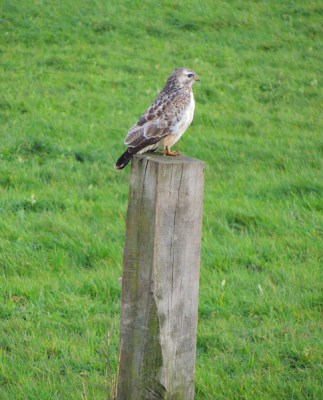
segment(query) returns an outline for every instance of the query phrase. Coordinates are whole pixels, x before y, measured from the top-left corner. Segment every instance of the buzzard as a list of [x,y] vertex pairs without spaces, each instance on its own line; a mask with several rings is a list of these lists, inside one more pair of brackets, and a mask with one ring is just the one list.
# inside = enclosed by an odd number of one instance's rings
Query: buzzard
[[163,154],[175,156],[181,153],[170,149],[180,138],[192,122],[195,106],[195,102],[192,87],[193,83],[200,80],[193,70],[186,68],[177,68],[170,74],[165,85],[155,100],[151,105],[141,116],[135,125],[131,127],[124,141],[127,146],[127,149],[116,162],[115,169],[119,170],[124,168],[135,154],[141,154],[149,151],[153,151],[160,147],[164,147]]

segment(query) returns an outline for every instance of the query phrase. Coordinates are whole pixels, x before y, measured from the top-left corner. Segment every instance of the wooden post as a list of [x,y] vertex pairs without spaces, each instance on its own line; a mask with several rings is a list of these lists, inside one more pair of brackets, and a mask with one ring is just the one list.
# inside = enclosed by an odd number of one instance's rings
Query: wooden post
[[123,266],[119,355],[119,368],[117,400],[194,400],[194,380],[198,303],[198,296],[202,211],[204,180],[204,162],[184,156],[171,157],[149,154],[134,157],[131,171]]

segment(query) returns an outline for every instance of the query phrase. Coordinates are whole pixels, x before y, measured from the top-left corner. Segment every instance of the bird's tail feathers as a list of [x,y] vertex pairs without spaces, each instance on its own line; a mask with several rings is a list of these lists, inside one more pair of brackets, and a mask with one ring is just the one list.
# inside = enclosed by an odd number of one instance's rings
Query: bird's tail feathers
[[124,168],[129,162],[132,158],[133,157],[133,153],[130,153],[127,149],[116,162],[115,166],[113,167],[117,170],[120,170]]

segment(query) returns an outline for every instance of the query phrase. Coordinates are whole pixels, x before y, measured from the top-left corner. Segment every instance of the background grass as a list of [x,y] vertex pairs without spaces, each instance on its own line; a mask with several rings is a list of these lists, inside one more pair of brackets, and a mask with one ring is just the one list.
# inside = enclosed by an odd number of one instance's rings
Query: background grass
[[1,84],[0,101],[1,134],[0,139],[0,285],[0,399],[108,399],[111,376],[116,370],[121,269],[129,171],[115,172],[112,165],[124,149],[122,142],[127,131],[156,96],[171,71],[178,66],[192,67],[201,78],[201,85],[195,84],[196,110],[194,122],[176,148],[206,162],[206,172],[196,379],[196,399],[323,399],[322,281],[323,189],[322,159],[323,147],[322,103],[323,9],[319,2],[289,1],[135,1],[33,1],[3,0],[0,27]]

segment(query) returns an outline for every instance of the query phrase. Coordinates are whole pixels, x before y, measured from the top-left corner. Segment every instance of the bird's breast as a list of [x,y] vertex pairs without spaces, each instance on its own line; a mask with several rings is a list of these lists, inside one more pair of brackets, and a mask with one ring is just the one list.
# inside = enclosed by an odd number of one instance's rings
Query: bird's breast
[[170,130],[172,134],[177,135],[182,135],[186,130],[191,123],[193,119],[195,107],[195,102],[193,92],[191,92],[188,101],[184,102],[183,103],[179,105],[179,110],[177,114],[176,119],[173,124]]

